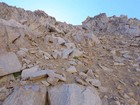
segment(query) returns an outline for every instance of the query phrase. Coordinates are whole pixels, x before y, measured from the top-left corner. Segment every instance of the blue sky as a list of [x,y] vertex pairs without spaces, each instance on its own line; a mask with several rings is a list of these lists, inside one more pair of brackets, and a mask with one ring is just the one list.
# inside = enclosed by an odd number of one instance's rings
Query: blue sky
[[70,23],[76,25],[78,25],[82,23],[86,18],[88,16],[94,17],[94,16],[99,14],[101,13],[105,13],[109,16],[113,16],[114,15],[118,16],[122,14],[127,15],[128,15],[128,17],[136,18],[140,19],[140,0],[0,0],[0,2],[4,2],[10,5],[23,8],[27,10],[31,10],[33,11],[39,9],[44,11],[51,16],[55,17],[58,21],[60,21]]

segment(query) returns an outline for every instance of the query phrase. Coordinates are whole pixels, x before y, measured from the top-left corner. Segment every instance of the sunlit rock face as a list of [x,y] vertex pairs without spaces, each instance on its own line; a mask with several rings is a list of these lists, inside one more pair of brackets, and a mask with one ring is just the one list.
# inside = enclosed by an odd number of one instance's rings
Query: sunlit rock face
[[9,96],[4,102],[3,105],[45,105],[46,103],[46,88],[44,86],[34,85],[28,85],[21,87],[17,87],[15,88],[13,93],[10,95]]
[[18,59],[18,58],[15,53],[11,52],[3,54],[0,55],[0,76],[2,76],[13,73],[18,72],[20,71],[22,66],[21,65]]
[[123,15],[122,15],[119,17],[116,16],[108,17],[107,16],[105,13],[101,13],[103,14],[100,14],[94,17],[89,17],[84,21],[82,25],[83,27],[83,28],[87,29],[91,29],[92,30],[96,33],[103,33],[103,32],[112,34],[121,35],[126,35],[139,36],[140,34],[140,21],[138,19],[134,19],[130,18],[130,20],[127,16]]
[[55,87],[49,89],[48,92],[49,97],[50,105],[102,105],[102,103],[95,89],[90,87],[88,87],[86,88],[80,85],[72,84],[66,84],[64,85],[63,85]]

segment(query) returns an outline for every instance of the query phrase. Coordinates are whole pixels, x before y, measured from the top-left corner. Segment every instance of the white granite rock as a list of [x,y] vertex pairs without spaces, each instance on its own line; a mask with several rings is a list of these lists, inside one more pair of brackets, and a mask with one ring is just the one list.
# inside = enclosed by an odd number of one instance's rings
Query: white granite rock
[[66,43],[66,42],[63,38],[59,37],[55,37],[57,38],[57,43],[60,45],[62,45]]
[[99,97],[97,92],[95,88],[87,87],[81,86],[83,85],[71,84],[65,84],[57,86],[56,86],[49,89],[48,92],[49,101],[50,105],[102,105],[102,103],[100,97]]
[[23,70],[21,74],[22,79],[28,79],[30,76],[31,75],[35,72],[39,70],[39,66],[36,66],[32,67],[28,69]]
[[29,69],[24,70],[22,74],[22,78],[25,79],[35,80],[38,79],[45,77],[56,78],[59,80],[64,81],[66,81],[66,77],[64,75],[58,74],[57,74],[55,70],[39,70],[38,66],[34,66],[36,67],[33,67]]
[[75,67],[76,66],[70,66],[66,71],[70,73],[76,73],[77,71]]
[[3,105],[45,105],[46,103],[46,88],[45,86],[37,85],[25,85],[27,86],[19,87],[15,88],[13,93],[10,95],[9,96],[3,103]]
[[72,53],[73,49],[64,49],[62,53],[62,59],[67,59],[71,53]]
[[18,58],[15,53],[11,52],[3,54],[0,55],[0,76],[2,76],[13,73],[18,72],[20,71],[22,66],[21,65],[18,59]]
[[83,52],[79,51],[79,49],[75,48],[72,53],[71,56],[74,57],[78,57],[82,56]]

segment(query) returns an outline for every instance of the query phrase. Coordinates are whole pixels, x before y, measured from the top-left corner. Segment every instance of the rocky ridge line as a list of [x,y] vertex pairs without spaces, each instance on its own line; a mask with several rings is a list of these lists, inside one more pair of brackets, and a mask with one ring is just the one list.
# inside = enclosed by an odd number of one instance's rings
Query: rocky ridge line
[[129,18],[125,15],[121,15],[120,17],[114,16],[110,17],[106,17],[108,16],[104,13],[102,13],[94,17],[87,17],[87,18],[84,22],[83,20],[83,24],[82,24],[84,29],[89,29],[94,31],[94,33],[101,34],[105,33],[108,34],[124,35],[139,36],[140,36],[140,20],[139,20],[135,18]]

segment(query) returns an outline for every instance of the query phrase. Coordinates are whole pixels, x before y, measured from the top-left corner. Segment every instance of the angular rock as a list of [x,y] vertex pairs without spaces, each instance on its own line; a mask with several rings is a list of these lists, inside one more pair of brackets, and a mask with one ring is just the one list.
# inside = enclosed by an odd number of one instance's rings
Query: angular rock
[[[20,34],[19,30],[20,28],[24,28],[22,25],[14,20],[10,19],[12,20],[7,21],[3,19],[0,19],[0,26],[1,26],[5,27],[5,31],[6,31],[8,35],[8,39],[9,43],[11,43],[19,37],[20,37],[21,34]],[[3,31],[4,31],[4,30],[3,29]]]
[[48,90],[48,94],[49,100],[50,105],[102,105],[102,103],[95,88],[80,86],[82,85],[72,84],[64,84],[62,85],[53,87]]
[[97,79],[95,79],[87,78],[86,81],[92,85],[96,87],[100,87],[101,86],[101,82]]
[[66,43],[66,42],[63,38],[59,37],[57,37],[57,43],[60,45],[62,45]]
[[76,73],[77,71],[75,67],[76,66],[70,66],[66,71],[70,73]]
[[18,58],[15,53],[11,52],[3,54],[0,55],[0,76],[2,76],[13,73],[20,71],[22,66],[21,65],[18,59]]
[[[17,21],[13,19],[9,18],[11,19],[0,19],[0,26],[1,30],[0,35],[1,36],[0,40],[0,44],[3,44],[0,46],[1,50],[0,52],[4,50],[5,51],[10,51],[6,49],[8,49],[8,47],[9,46],[10,46],[9,48],[12,49],[20,48],[22,47],[26,47],[30,45],[27,40],[26,42],[24,36],[27,35],[25,36],[31,35],[35,35],[28,27],[21,24]],[[15,44],[16,46],[16,47],[14,46]]]
[[34,67],[27,69],[23,70],[21,74],[22,79],[24,79],[24,80],[29,78],[32,74],[33,73],[39,70],[39,66],[34,66]]
[[16,87],[18,88],[14,89],[14,91],[3,103],[3,105],[45,105],[46,103],[46,87],[39,85],[28,85],[21,87]]
[[43,78],[44,77],[57,78],[57,79],[62,81],[66,81],[66,77],[62,75],[58,74],[57,74],[55,70],[39,70],[37,66],[31,68],[30,69],[26,69],[26,71],[24,70],[22,74],[23,80],[25,77],[25,79],[29,78],[30,80],[34,80]]
[[31,74],[30,74],[28,78],[31,80],[34,80],[43,78],[49,76],[47,74],[47,70],[40,70],[35,72],[34,72]]
[[56,32],[62,34],[64,34],[64,32],[63,32],[59,29],[53,25],[49,24],[46,24],[46,27],[49,32]]
[[87,83],[80,78],[78,77],[76,77],[75,80],[76,82],[84,86],[87,86]]
[[87,72],[87,76],[88,75],[93,78],[94,76],[93,70],[89,69]]
[[62,59],[67,59],[71,53],[72,53],[73,49],[64,49],[62,53]]
[[66,79],[65,75],[57,74],[55,70],[45,70],[47,71],[47,75],[52,78],[57,78],[57,79],[62,81],[66,81]]
[[74,57],[78,57],[82,56],[83,53],[76,48],[75,48],[72,53],[71,56]]
[[83,23],[82,21],[82,25],[83,29],[88,30],[94,30],[94,33],[98,33],[96,34],[100,33],[104,34],[105,33],[109,33],[117,35],[124,35],[139,36],[140,33],[139,22],[140,24],[139,20],[135,19],[128,19],[127,16],[122,15],[119,17],[114,16],[110,17],[107,17],[105,13],[102,13],[98,15],[93,18],[92,17],[88,17]]
[[88,30],[92,28],[92,25],[95,25],[95,22],[90,20],[92,20],[92,18],[88,16],[85,21],[82,22],[82,28],[86,30]]
[[6,30],[7,28],[8,38],[10,43],[14,42],[16,39],[20,37],[20,32],[19,34],[18,29],[13,30],[13,27],[7,27]]

